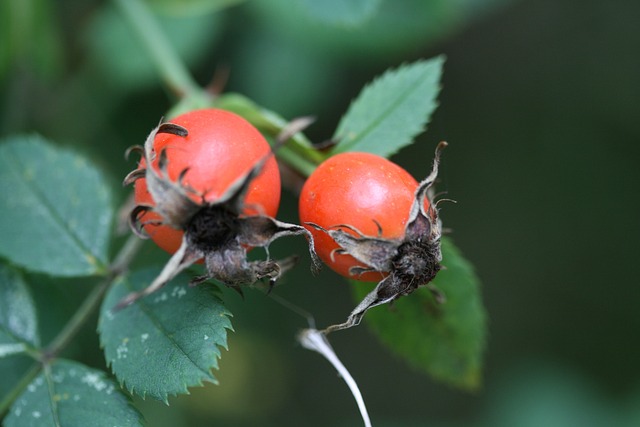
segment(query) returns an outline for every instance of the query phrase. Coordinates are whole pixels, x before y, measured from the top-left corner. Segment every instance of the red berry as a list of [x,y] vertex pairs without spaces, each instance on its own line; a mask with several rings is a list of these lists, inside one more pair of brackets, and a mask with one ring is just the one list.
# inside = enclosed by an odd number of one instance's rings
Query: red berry
[[[348,152],[332,156],[321,164],[308,179],[302,188],[299,205],[300,220],[303,224],[309,222],[327,229],[343,224],[356,228],[364,235],[389,239],[402,239],[405,233],[405,228],[414,199],[418,183],[406,170],[384,158],[370,153]],[[375,272],[367,272],[355,277],[348,271],[353,266],[366,267],[350,255],[335,253],[339,246],[328,234],[312,227],[306,226],[314,236],[316,251],[320,258],[335,271],[343,276],[363,281],[379,281],[387,273]],[[353,235],[357,235],[352,231],[343,229]],[[429,205],[425,199],[425,210]]]
[[[202,202],[200,194],[204,194],[205,201],[213,202],[226,192],[230,185],[247,173],[260,160],[270,152],[270,146],[259,131],[243,118],[231,112],[215,109],[203,109],[186,113],[171,119],[171,123],[181,126],[189,132],[186,137],[168,133],[157,133],[153,145],[156,156],[153,162],[154,168],[158,170],[159,152],[166,150],[168,175],[171,181],[176,181],[183,171],[187,170],[182,181],[185,186],[194,190],[192,199],[197,202]],[[274,217],[278,210],[281,189],[279,172],[275,158],[270,157],[259,174],[250,184],[244,203],[243,215],[259,214]],[[158,246],[170,253],[174,253],[180,247],[183,231],[172,228],[166,225],[145,224],[144,229]],[[135,186],[135,202],[139,205],[156,205],[147,189],[146,179],[137,179]],[[160,220],[160,216],[151,210],[139,217],[141,222]],[[142,169],[146,166],[143,158],[139,165]]]

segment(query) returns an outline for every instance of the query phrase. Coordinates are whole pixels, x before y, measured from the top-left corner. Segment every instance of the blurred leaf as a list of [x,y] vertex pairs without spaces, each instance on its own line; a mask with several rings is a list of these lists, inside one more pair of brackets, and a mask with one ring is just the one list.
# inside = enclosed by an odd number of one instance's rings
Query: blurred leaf
[[329,24],[349,27],[358,25],[364,22],[372,16],[377,10],[380,4],[380,0],[326,0],[322,1],[312,0],[302,0],[305,6],[312,17],[320,22]]
[[[446,269],[441,270],[433,282],[446,296],[446,302],[441,305],[437,304],[429,290],[422,288],[410,295],[397,299],[392,307],[381,307],[370,310],[365,316],[365,320],[378,337],[394,352],[402,357],[415,367],[428,373],[439,380],[466,389],[477,389],[481,383],[482,360],[486,337],[486,314],[481,301],[479,282],[470,263],[464,259],[457,248],[448,239],[442,238],[443,260],[442,264]],[[356,296],[361,299],[370,291],[364,284],[359,283],[354,287]]]
[[525,427],[596,427],[605,426],[628,427],[640,425],[632,422],[632,413],[622,406],[620,397],[614,399],[598,387],[596,383],[573,365],[562,365],[534,359],[504,368],[502,374],[487,397],[487,409],[486,421],[481,425],[493,427],[508,427],[512,426]]
[[403,147],[412,143],[414,137],[425,130],[431,116],[437,105],[436,99],[440,89],[440,80],[444,58],[437,57],[427,61],[422,60],[393,70],[389,70],[365,87],[342,118],[333,137],[338,143],[334,149],[334,153],[349,151],[364,151],[388,157]]
[[100,273],[105,269],[113,213],[110,190],[100,172],[84,158],[70,151],[53,146],[39,135],[10,137],[0,142],[0,192],[4,195],[0,201],[0,210],[3,214],[0,218],[0,255],[33,271],[59,276],[79,276]]
[[120,300],[132,291],[143,289],[157,276],[158,269],[147,269],[123,278],[114,284],[103,302],[99,323],[99,329],[106,359],[119,381],[131,391],[143,397],[147,395],[166,402],[168,395],[188,393],[187,386],[201,385],[203,381],[217,382],[210,369],[219,367],[217,360],[221,355],[219,347],[226,347],[227,329],[231,329],[230,314],[210,286],[189,287],[187,277],[183,275],[173,279],[168,286],[122,310],[115,312],[110,311]]
[[50,366],[45,366],[43,372],[30,383],[22,394],[15,401],[5,421],[5,427],[36,426],[82,426],[111,427],[115,425],[124,426],[142,426],[142,415],[131,404],[129,399],[122,393],[114,382],[107,378],[104,372],[92,369],[74,361],[59,360]]
[[[94,22],[88,27],[89,31],[87,35],[92,59],[105,77],[126,89],[138,90],[155,85],[160,81],[160,75],[150,53],[146,49],[138,35],[111,4],[107,4],[96,16]],[[220,14],[208,14],[189,16],[169,16],[156,14],[156,19],[180,57],[189,67],[193,67],[210,53],[211,47],[216,40],[221,28]]]
[[233,53],[230,83],[238,92],[249,94],[257,103],[277,112],[285,117],[291,118],[305,114],[317,113],[318,105],[335,103],[335,94],[341,91],[342,76],[338,70],[336,62],[312,50],[300,49],[295,40],[279,37],[267,29],[263,31],[253,28],[243,34],[235,48]]
[[[448,0],[389,0],[380,2],[379,9],[372,17],[358,27],[332,26],[323,24],[312,18],[302,1],[280,0],[248,2],[247,7],[256,13],[270,31],[278,33],[282,37],[297,42],[301,48],[320,56],[338,57],[361,66],[363,60],[376,61],[386,63],[404,58],[408,55],[414,56],[415,52],[450,34],[468,19],[475,18],[477,7],[468,3],[477,4],[477,0],[452,1]],[[507,0],[491,0],[492,3],[502,2]]]
[[57,23],[57,16],[54,2],[47,0],[5,0],[0,3],[0,77],[2,77],[12,65],[20,65],[17,71],[24,72],[26,67],[31,73],[35,73],[40,77],[51,77],[60,70],[63,58],[61,40]]
[[24,352],[29,348],[40,347],[40,339],[37,326],[37,317],[34,302],[26,283],[17,271],[5,265],[0,264],[0,359],[7,356]]
[[206,14],[219,11],[228,7],[236,5],[245,1],[246,0],[147,0],[152,7],[159,12],[165,14],[177,16],[195,15]]

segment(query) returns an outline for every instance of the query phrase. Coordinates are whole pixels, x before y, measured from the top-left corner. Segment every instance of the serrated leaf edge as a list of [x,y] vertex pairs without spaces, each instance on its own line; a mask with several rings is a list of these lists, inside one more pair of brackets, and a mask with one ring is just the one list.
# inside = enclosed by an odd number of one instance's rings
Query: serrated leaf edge
[[[125,379],[120,377],[112,368],[113,360],[107,359],[105,353],[105,359],[107,366],[115,376],[121,388],[126,390],[132,395],[136,394],[146,401],[147,395],[155,399],[160,400],[167,405],[169,405],[168,399],[170,396],[189,395],[189,387],[203,387],[205,382],[209,382],[216,385],[220,384],[211,371],[213,369],[219,370],[218,361],[222,358],[222,353],[219,349],[223,348],[228,352],[228,342],[226,332],[223,344],[216,344],[218,351],[214,353],[213,363],[211,367],[205,372],[200,366],[196,365],[181,347],[170,338],[175,347],[179,349],[196,368],[204,374],[198,378],[197,382],[191,384],[181,383],[182,389],[174,393],[161,393],[157,396],[149,394],[146,390],[139,392],[136,391],[134,386],[130,386]],[[205,290],[211,293],[221,304],[224,308],[224,312],[219,315],[229,318],[234,316],[226,308],[222,299],[218,296],[217,288],[211,287],[207,287],[203,283]],[[99,318],[98,327],[100,348],[104,351],[106,344],[103,339],[102,326],[103,323],[102,316]],[[223,330],[227,330],[234,331],[230,320],[228,324],[223,326]],[[128,281],[122,280],[130,291],[134,290],[130,285]],[[143,305],[144,298],[134,302],[134,305]],[[149,318],[146,309],[141,308]],[[169,337],[162,328],[165,337]],[[157,323],[152,321],[154,325]]]
[[[329,155],[345,152],[352,151],[352,147],[367,134],[376,127],[380,120],[378,118],[371,120],[371,124],[364,130],[360,132],[357,138],[352,140],[341,143],[340,141],[345,137],[344,133],[349,131],[344,129],[344,120],[359,103],[363,98],[367,96],[387,79],[391,78],[411,67],[422,65],[426,68],[432,65],[439,65],[438,80],[440,83],[442,74],[442,68],[446,59],[445,55],[440,55],[433,58],[424,60],[419,60],[412,63],[403,63],[398,67],[388,69],[366,84],[357,96],[351,102],[346,112],[341,118],[337,128],[332,139],[338,142]],[[428,116],[420,125],[417,130],[410,135],[409,139],[412,140],[418,135],[425,132],[433,114],[439,105],[438,97],[443,85],[439,83],[433,99],[433,108],[428,112]],[[414,85],[401,95],[396,97],[393,105],[397,105],[404,98],[410,95],[416,85]],[[404,147],[411,144],[411,141],[384,152],[384,156],[387,157],[394,154]],[[389,107],[386,111],[390,111],[394,108]],[[386,116],[384,113],[378,117]]]

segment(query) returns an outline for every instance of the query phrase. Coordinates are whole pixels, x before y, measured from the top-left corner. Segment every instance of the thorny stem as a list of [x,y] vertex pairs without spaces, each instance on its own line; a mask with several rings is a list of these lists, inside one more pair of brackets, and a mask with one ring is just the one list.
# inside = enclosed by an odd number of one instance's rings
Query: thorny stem
[[127,270],[128,266],[144,242],[136,236],[132,234],[125,243],[109,268],[108,273],[104,278],[86,298],[65,326],[42,353],[39,363],[26,373],[20,381],[0,403],[0,418],[6,412],[15,399],[39,373],[43,366],[53,360],[69,343],[86,323],[89,317],[99,305],[105,292],[114,281]]
[[204,96],[204,92],[195,81],[184,64],[180,59],[154,17],[143,0],[114,0],[117,5],[141,40],[145,45],[162,77],[169,88],[181,98],[188,97],[196,98]]

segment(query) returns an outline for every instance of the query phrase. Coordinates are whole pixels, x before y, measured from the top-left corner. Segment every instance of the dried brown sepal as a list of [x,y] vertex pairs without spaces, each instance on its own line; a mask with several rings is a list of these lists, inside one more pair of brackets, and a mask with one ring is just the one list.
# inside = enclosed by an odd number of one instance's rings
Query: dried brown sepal
[[[344,323],[329,326],[322,331],[326,334],[338,330],[346,329],[358,325],[367,310],[373,307],[394,301],[400,297],[414,292],[418,287],[425,286],[433,292],[437,301],[443,302],[445,296],[430,283],[441,268],[442,255],[440,242],[442,231],[441,221],[438,216],[437,203],[433,202],[430,190],[437,177],[441,151],[448,144],[442,141],[436,148],[432,171],[418,186],[410,212],[404,235],[401,239],[385,239],[381,237],[369,237],[350,226],[340,225],[325,229],[315,224],[309,225],[328,234],[340,246],[334,253],[351,255],[366,267],[351,267],[350,272],[355,278],[365,272],[379,272],[387,274],[377,285],[355,308]],[[424,204],[426,198],[429,202],[429,208],[425,209]],[[354,232],[355,236],[344,229]]]
[[[114,309],[120,309],[159,289],[179,273],[201,259],[205,260],[206,274],[193,279],[191,283],[195,285],[210,279],[216,280],[241,292],[241,287],[267,279],[270,289],[282,275],[294,265],[296,257],[291,257],[281,260],[270,260],[268,248],[273,241],[284,236],[303,235],[308,239],[313,271],[318,270],[320,263],[314,250],[312,234],[302,226],[282,222],[265,215],[242,216],[245,197],[251,183],[260,173],[272,153],[264,156],[247,172],[231,184],[225,192],[215,202],[207,202],[204,195],[185,185],[184,178],[188,169],[183,170],[174,182],[169,178],[167,169],[168,159],[165,150],[155,154],[153,143],[157,133],[169,133],[183,137],[187,136],[187,130],[175,124],[162,123],[150,133],[144,145],[144,157],[147,168],[135,170],[127,176],[124,183],[131,183],[143,176],[146,180],[148,190],[156,206],[137,205],[131,212],[130,223],[132,230],[141,237],[147,237],[143,227],[147,223],[140,220],[145,212],[152,211],[160,216],[161,220],[152,223],[167,225],[185,232],[180,248],[170,259],[156,279],[144,290],[129,294]],[[286,127],[278,138],[280,145],[310,123],[310,119],[303,118]],[[267,260],[247,261],[247,250],[248,246],[265,248]],[[158,170],[150,167],[158,154]],[[194,201],[193,195],[197,196],[198,202]]]

